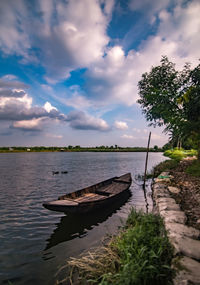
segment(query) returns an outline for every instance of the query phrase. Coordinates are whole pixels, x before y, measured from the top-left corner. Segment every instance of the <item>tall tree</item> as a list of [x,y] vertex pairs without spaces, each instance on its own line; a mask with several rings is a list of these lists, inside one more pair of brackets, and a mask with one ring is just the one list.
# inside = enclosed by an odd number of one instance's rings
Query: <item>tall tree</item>
[[180,139],[185,140],[192,137],[195,143],[198,144],[199,150],[199,160],[200,158],[200,147],[199,143],[200,139],[200,96],[200,64],[193,71],[188,63],[187,63],[182,71],[176,71],[174,63],[170,62],[166,56],[163,56],[160,65],[152,68],[150,72],[142,74],[142,78],[138,83],[140,98],[138,101],[141,104],[142,110],[147,120],[150,121],[150,125],[157,126],[165,126],[165,131],[171,134],[173,138],[180,142]]

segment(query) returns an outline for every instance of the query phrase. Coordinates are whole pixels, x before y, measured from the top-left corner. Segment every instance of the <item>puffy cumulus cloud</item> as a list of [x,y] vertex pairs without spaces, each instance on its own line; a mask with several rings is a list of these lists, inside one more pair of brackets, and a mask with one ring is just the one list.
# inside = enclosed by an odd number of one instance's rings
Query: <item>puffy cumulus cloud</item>
[[48,101],[45,105],[45,109],[44,107],[36,106],[32,106],[32,98],[26,94],[22,97],[17,98],[11,97],[0,97],[0,120],[13,120],[17,121],[22,120],[29,120],[38,118],[47,117],[52,119],[56,119],[64,121],[66,117],[66,116],[60,113],[55,107],[51,107],[51,108],[47,105]]
[[118,129],[124,130],[129,128],[128,127],[128,126],[126,122],[120,121],[115,121],[114,126]]
[[19,129],[25,131],[34,131],[38,132],[42,131],[42,124],[44,120],[44,118],[33,118],[35,119],[25,120],[17,121],[12,124],[11,128],[15,129]]
[[[67,117],[63,114],[62,114],[54,107],[47,101],[43,107],[37,106],[32,106],[32,98],[27,94],[25,90],[21,89],[22,87],[29,87],[22,82],[16,80],[16,78],[10,75],[0,78],[0,121],[13,121],[11,128],[24,130],[41,131],[43,126],[49,121],[55,120],[59,120],[64,121]],[[20,89],[15,89],[19,87]]]
[[[46,28],[42,34],[41,32],[40,47],[42,50],[43,63],[47,70],[47,75],[46,79],[51,81],[53,75],[53,80],[66,78],[70,75],[70,71],[77,68],[88,66],[103,56],[105,48],[109,41],[106,31],[113,5],[113,0],[105,1],[107,2],[102,9],[99,1],[81,0],[75,1],[71,0],[67,2],[58,1],[56,9],[51,11],[51,17],[56,11],[58,22],[51,28],[51,23],[46,20]],[[46,18],[46,10],[41,7],[41,8]]]
[[174,51],[171,56],[174,57],[178,63],[182,63],[184,59],[184,61],[191,61],[197,63],[199,56],[200,36],[199,38],[200,30],[200,16],[199,18],[200,10],[200,3],[198,0],[194,0],[187,3],[187,5],[181,6],[180,4],[176,6],[172,12],[170,13],[165,10],[160,12],[159,17],[161,22],[158,33],[163,40],[169,43],[174,44]]
[[0,97],[18,97],[16,98],[22,97],[26,94],[24,90],[14,90],[16,89],[12,90],[4,88],[0,88]]
[[[104,57],[90,66],[85,75],[87,80],[84,87],[86,93],[100,104],[118,104],[122,103],[129,106],[133,105],[138,100],[138,90],[137,85],[143,73],[150,71],[150,68],[160,63],[161,55],[167,55],[169,59],[176,63],[178,68],[183,68],[185,62],[191,62],[193,65],[198,64],[200,40],[199,34],[200,32],[200,1],[193,0],[183,4],[179,1],[172,7],[170,12],[163,8],[168,5],[168,1],[164,4],[159,6],[159,9],[153,12],[157,14],[158,20],[158,28],[156,34],[145,39],[136,51],[130,50],[126,55],[121,46],[115,46],[108,49]],[[148,1],[143,1],[137,8],[136,1],[133,1],[136,10],[144,8]]]
[[85,130],[89,130],[106,131],[110,130],[110,128],[106,121],[100,118],[96,118],[90,115],[85,113],[82,111],[72,111],[67,115],[67,119],[65,120],[69,122],[71,127],[75,129]]
[[136,57],[132,51],[126,56],[121,46],[114,46],[108,50],[106,56],[102,58],[96,63],[92,65],[86,73],[87,82],[85,86],[85,90],[88,95],[92,98],[97,100],[102,101],[106,104],[113,103],[123,103],[127,105],[131,105],[136,102],[137,96],[137,88],[138,70],[136,70],[136,64],[134,60]]
[[114,4],[114,0],[106,0],[108,1],[96,0],[92,1],[88,0],[82,0],[56,1],[50,0],[38,1],[38,5],[33,5],[24,0],[13,1],[9,0],[0,2],[0,47],[3,52],[9,54],[16,54],[21,56],[26,61],[38,60],[46,69],[47,73],[46,78],[50,83],[54,83],[58,80],[67,78],[72,70],[82,67],[86,67],[103,56],[105,48],[109,41],[106,31]]
[[52,106],[51,103],[47,102],[44,104],[44,109],[49,113],[53,110],[58,111],[57,108]]
[[0,89],[6,89],[4,88],[11,89],[27,89],[29,86],[26,84],[17,80],[12,80],[17,78],[15,77],[11,77],[11,75],[6,75],[0,78]]
[[[41,131],[49,125],[53,123],[68,122],[71,127],[76,129],[87,130],[92,130],[105,131],[109,130],[109,126],[104,120],[100,118],[96,118],[82,111],[76,111],[72,112],[67,115],[60,113],[57,108],[53,106],[50,102],[46,102],[43,107],[39,106],[33,106],[32,102],[32,98],[23,90],[15,90],[10,87],[17,87],[14,85],[7,85],[7,89],[0,89],[0,121],[12,121],[11,129],[17,129],[25,131],[32,131],[36,132]],[[78,97],[79,102],[83,100]],[[17,86],[19,84],[22,82],[17,82]],[[5,83],[1,85],[5,87]],[[1,81],[4,82],[5,78]],[[2,92],[3,95],[1,95],[1,90]]]

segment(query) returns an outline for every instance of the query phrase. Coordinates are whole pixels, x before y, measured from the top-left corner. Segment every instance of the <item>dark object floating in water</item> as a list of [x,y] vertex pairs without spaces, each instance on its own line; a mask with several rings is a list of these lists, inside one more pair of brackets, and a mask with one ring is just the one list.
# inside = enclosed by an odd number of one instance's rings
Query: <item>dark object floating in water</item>
[[59,174],[59,171],[52,171],[52,173],[53,175],[58,174]]
[[96,184],[68,194],[59,197],[58,200],[43,203],[44,207],[50,210],[61,212],[77,214],[80,213],[84,213],[102,208],[107,206],[120,198],[128,190],[130,186],[132,181],[131,175],[132,174],[128,173],[119,177],[114,177]]
[[69,172],[67,171],[61,171],[62,174],[67,174]]

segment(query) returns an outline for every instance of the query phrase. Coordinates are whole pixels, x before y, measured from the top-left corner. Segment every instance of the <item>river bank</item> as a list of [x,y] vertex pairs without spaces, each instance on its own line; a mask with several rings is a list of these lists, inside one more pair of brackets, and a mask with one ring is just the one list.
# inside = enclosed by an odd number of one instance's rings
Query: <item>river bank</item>
[[[105,247],[100,249],[81,258],[72,259],[68,265],[72,268],[72,272],[76,272],[76,280],[70,284],[141,284],[200,284],[200,266],[198,261],[199,257],[199,237],[200,211],[199,207],[200,191],[200,178],[187,173],[193,162],[189,160],[184,160],[179,162],[171,160],[160,164],[154,169],[154,175],[162,174],[155,181],[153,188],[153,198],[155,203],[154,212],[157,208],[157,215],[151,214],[137,213],[133,210],[130,214],[124,228],[120,231],[119,235],[113,238]],[[155,246],[155,237],[160,243],[159,254]],[[164,273],[163,268],[168,268]],[[160,276],[165,276],[161,281]],[[163,218],[164,224],[159,216]],[[164,170],[168,172],[161,173]],[[77,271],[79,276],[77,280]],[[150,228],[151,232],[147,232]],[[156,236],[153,235],[156,231]]]
[[172,266],[176,272],[175,278],[173,280],[173,285],[186,284],[200,285],[200,233],[199,229],[200,219],[200,213],[199,209],[200,201],[200,187],[199,166],[199,162],[190,159],[186,159],[177,164],[175,168],[167,172],[162,172],[155,180],[153,187],[154,212],[163,218],[168,237],[173,249],[173,253]]
[[173,176],[173,179],[171,179],[171,186],[177,187],[180,190],[176,193],[171,193],[172,196],[180,206],[181,209],[185,212],[187,219],[187,224],[196,228],[200,230],[200,174],[199,165],[194,169],[196,162],[192,159],[186,159],[179,162],[172,160],[160,163],[155,169],[155,176],[157,176],[163,171],[169,171],[169,174]]

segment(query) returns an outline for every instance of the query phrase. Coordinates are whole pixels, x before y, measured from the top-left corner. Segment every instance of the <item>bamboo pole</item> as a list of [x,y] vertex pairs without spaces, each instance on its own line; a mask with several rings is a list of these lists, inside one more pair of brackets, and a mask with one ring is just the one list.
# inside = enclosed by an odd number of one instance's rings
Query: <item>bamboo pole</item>
[[144,183],[143,188],[145,189],[146,175],[147,170],[148,158],[149,148],[151,136],[151,132],[150,131],[149,135],[147,149],[146,157],[145,166],[144,179]]

